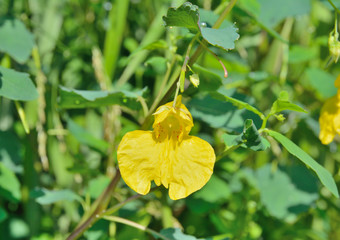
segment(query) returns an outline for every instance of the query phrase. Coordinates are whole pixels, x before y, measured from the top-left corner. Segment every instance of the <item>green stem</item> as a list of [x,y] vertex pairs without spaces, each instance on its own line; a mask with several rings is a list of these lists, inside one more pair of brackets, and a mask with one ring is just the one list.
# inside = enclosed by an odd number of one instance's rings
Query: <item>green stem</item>
[[340,13],[340,11],[334,4],[331,0],[328,0],[328,1],[334,9],[336,12]]
[[92,213],[86,220],[76,227],[76,229],[68,236],[67,240],[72,240],[77,239],[90,227],[96,222],[100,219],[101,214],[106,208],[108,204],[111,197],[112,193],[117,185],[121,177],[119,170],[117,170],[115,175],[108,186],[103,193],[96,201],[96,202],[92,205],[97,207],[95,209]]
[[232,0],[227,6],[223,12],[215,23],[212,28],[218,29],[223,22],[234,6],[236,4],[237,0]]
[[24,111],[22,107],[18,101],[14,101],[15,103],[16,108],[18,112],[20,118],[23,126],[26,133],[27,134],[31,133],[30,132],[30,130],[28,124],[26,120],[26,116]]
[[131,226],[132,227],[139,229],[152,235],[162,239],[165,240],[170,240],[170,239],[155,231],[149,228],[132,221],[131,221],[127,219],[122,218],[115,216],[105,216],[102,218],[111,221],[120,223]]

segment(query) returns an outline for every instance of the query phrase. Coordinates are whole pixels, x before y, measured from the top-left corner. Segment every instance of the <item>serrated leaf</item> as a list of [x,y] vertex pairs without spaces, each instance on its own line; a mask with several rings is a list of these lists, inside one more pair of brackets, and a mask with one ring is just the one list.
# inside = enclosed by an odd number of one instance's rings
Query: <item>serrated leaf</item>
[[62,86],[60,86],[60,95],[58,107],[67,109],[78,108],[83,108],[94,107],[107,106],[116,104],[127,107],[133,109],[140,109],[140,103],[137,102],[138,97],[143,95],[146,90],[146,88],[135,92],[131,92],[123,90],[119,91],[111,91],[113,92],[105,91],[91,91],[70,89]]
[[15,203],[19,202],[21,198],[20,183],[15,174],[10,170],[6,167],[4,166],[2,162],[0,162],[0,195],[10,201]]
[[3,96],[12,100],[30,101],[35,99],[39,96],[35,86],[31,80],[29,74],[15,71],[11,69],[5,68],[0,66],[0,96]]
[[236,31],[238,30],[233,25],[229,27],[217,29],[209,28],[201,28],[201,32],[204,39],[210,43],[211,45],[222,48],[225,50],[235,49],[235,45],[234,42],[239,39],[239,35]]
[[270,146],[269,142],[266,139],[262,138],[258,132],[256,127],[251,119],[247,119],[244,123],[244,128],[242,133],[238,135],[234,135],[224,134],[223,137],[225,143],[228,148],[232,147],[233,146],[239,145],[243,147],[248,148],[254,151],[262,151],[266,149]]
[[337,187],[333,178],[331,174],[322,166],[311,157],[292,141],[281,134],[272,130],[267,130],[266,132],[271,136],[274,138],[284,146],[287,150],[289,152],[296,157],[302,161],[306,166],[311,168],[316,174],[320,180],[323,185],[332,192],[332,194],[338,198],[339,198],[339,195]]
[[34,189],[30,194],[31,197],[35,199],[38,203],[43,205],[50,204],[60,201],[73,201],[75,200],[80,202],[82,201],[81,197],[76,194],[72,191],[67,189],[63,190],[57,190],[39,189]]
[[176,8],[169,8],[167,15],[162,18],[165,22],[165,26],[169,26],[184,27],[194,34],[199,33],[203,36],[202,37],[212,45],[218,47],[228,50],[235,48],[234,42],[239,38],[239,34],[236,31],[238,30],[232,25],[227,24],[223,21],[222,28],[216,29],[210,27],[206,27],[208,21],[210,26],[212,20],[214,20],[217,18],[212,14],[208,14],[204,11],[204,18],[203,22],[200,21],[200,17],[198,7],[187,2]]
[[288,94],[286,91],[282,91],[280,94],[280,96],[273,104],[271,108],[270,114],[274,114],[285,110],[289,110],[294,111],[307,113],[307,111],[295,104],[290,102],[288,99]]
[[0,18],[0,51],[6,52],[8,54],[19,63],[23,63],[27,61],[31,53],[32,49],[34,45],[34,38],[32,34],[27,30],[25,26],[20,20],[12,18]]
[[166,16],[162,16],[166,27],[176,26],[177,27],[183,27],[187,28],[190,32],[195,33],[196,33],[200,31],[199,24],[199,15],[198,8],[197,6],[190,3],[191,2],[186,2],[179,7],[177,8],[169,8]]

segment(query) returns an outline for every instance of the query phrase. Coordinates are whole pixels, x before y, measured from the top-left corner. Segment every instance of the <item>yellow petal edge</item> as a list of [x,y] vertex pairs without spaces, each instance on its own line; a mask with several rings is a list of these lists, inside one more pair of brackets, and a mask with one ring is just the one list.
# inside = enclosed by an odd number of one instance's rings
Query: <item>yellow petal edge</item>
[[213,169],[216,157],[213,149],[209,143],[197,137],[188,135],[193,125],[192,115],[181,102],[181,96],[178,96],[175,108],[172,101],[158,108],[155,113],[155,121],[153,125],[154,131],[146,131],[138,130],[127,133],[123,138],[118,148],[117,155],[119,167],[122,177],[127,185],[139,194],[146,195],[150,190],[152,180],[158,185],[162,185],[169,189],[169,195],[171,199],[175,200],[183,198],[200,189],[207,183],[213,173]]

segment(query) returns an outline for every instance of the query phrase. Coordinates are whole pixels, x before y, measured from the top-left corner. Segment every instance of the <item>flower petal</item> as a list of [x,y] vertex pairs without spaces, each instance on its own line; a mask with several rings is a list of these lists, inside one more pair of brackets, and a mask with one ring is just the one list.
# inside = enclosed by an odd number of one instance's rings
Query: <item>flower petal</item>
[[328,144],[333,141],[334,138],[336,133],[335,124],[335,118],[337,115],[339,111],[337,105],[337,100],[336,96],[334,96],[326,101],[321,110],[321,112],[319,120],[320,126],[320,131],[319,138],[323,144]]
[[145,195],[150,191],[151,181],[154,180],[157,185],[160,185],[159,169],[160,163],[160,157],[159,159],[162,144],[157,144],[153,137],[153,133],[150,131],[145,131],[137,130],[128,133],[124,136],[118,148],[117,153],[117,157],[120,171],[123,179],[128,186],[138,193]]
[[197,137],[191,136],[185,136],[183,140],[177,147],[170,155],[170,159],[172,171],[172,177],[169,184],[169,194],[171,199],[176,200],[182,198],[184,198],[190,194],[202,188],[208,181],[213,173],[213,169],[215,161],[215,154],[213,149],[209,143]]

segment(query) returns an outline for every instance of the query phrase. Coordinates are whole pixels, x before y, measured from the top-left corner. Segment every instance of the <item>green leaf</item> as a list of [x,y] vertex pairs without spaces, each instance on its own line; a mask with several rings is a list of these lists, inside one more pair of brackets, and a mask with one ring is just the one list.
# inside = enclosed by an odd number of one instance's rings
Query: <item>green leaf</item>
[[263,113],[262,113],[256,108],[252,106],[248,103],[235,98],[229,96],[221,91],[216,91],[218,92],[212,92],[211,95],[215,98],[220,100],[229,102],[233,104],[236,107],[240,109],[246,109],[256,114],[261,118],[263,119],[264,117]]
[[297,45],[293,45],[289,51],[289,63],[293,64],[305,62],[309,61],[316,58],[317,56],[317,51],[313,48],[301,47],[303,46]]
[[261,201],[271,215],[281,219],[285,219],[287,221],[295,221],[299,213],[306,212],[318,198],[317,179],[305,168],[299,165],[295,165],[288,168],[284,168],[280,167],[274,170],[271,164],[268,164],[256,170],[251,170],[245,175],[248,179],[250,183],[254,183],[257,187],[259,189]]
[[267,133],[274,138],[279,142],[286,148],[288,152],[295,156],[314,171],[324,186],[332,192],[332,194],[338,198],[339,196],[338,190],[334,180],[331,174],[322,166],[311,157],[292,141],[281,134],[277,132],[270,130],[266,130]]
[[4,210],[1,206],[0,209],[0,223],[6,219],[8,215],[6,211],[5,212],[5,208]]
[[[221,128],[226,130],[230,132],[242,132],[243,128],[243,124],[246,119],[253,119],[257,126],[260,126],[261,122],[260,118],[252,112],[247,111],[244,109],[239,109],[234,106],[230,102],[221,101],[211,97],[210,95],[205,95],[207,96],[202,96],[191,99],[191,100],[188,104],[189,109],[194,119],[200,120],[206,123],[210,126],[214,128]],[[237,93],[230,89],[228,94],[234,98],[242,99],[242,101],[248,102],[252,102],[253,99],[243,95]]]
[[111,179],[108,177],[104,175],[102,175],[98,177],[90,180],[88,186],[87,193],[94,199],[98,198],[100,195],[105,189],[109,184]]
[[186,198],[187,205],[191,211],[200,214],[209,212],[210,210],[218,208],[221,205],[227,201],[231,195],[229,184],[224,180],[213,174],[210,179],[206,185],[200,190],[191,195],[189,198]]
[[233,146],[240,145],[245,148],[249,148],[254,151],[262,151],[266,149],[270,146],[269,142],[266,139],[262,138],[258,132],[256,127],[251,119],[247,119],[244,123],[244,128],[242,133],[238,135],[233,135],[225,134],[222,136],[227,147],[227,149]]
[[290,102],[288,99],[288,94],[286,91],[282,91],[280,94],[279,98],[274,102],[271,108],[270,114],[274,114],[285,110],[289,110],[294,111],[307,113],[308,112],[299,106]]
[[197,238],[196,237],[185,234],[180,230],[182,229],[176,228],[167,228],[160,231],[160,234],[169,239],[174,240],[197,240]]
[[176,26],[177,27],[183,27],[187,28],[190,32],[195,33],[200,32],[199,23],[199,13],[198,8],[197,6],[190,3],[191,2],[186,2],[179,7],[177,8],[169,8],[166,16],[162,16],[166,27]]
[[27,30],[25,26],[20,20],[12,18],[0,18],[0,51],[6,52],[8,54],[19,63],[23,63],[26,62],[31,54],[32,49],[34,45],[34,38],[32,34]]
[[87,145],[105,154],[106,153],[109,146],[109,144],[105,141],[101,139],[99,139],[95,137],[90,133],[80,126],[70,119],[68,119],[67,124],[67,126],[70,132],[77,140],[83,144]]
[[165,74],[165,73],[167,69],[167,59],[163,57],[156,56],[148,59],[145,63],[147,66],[151,66],[154,71],[158,74],[160,75]]
[[5,68],[0,66],[0,96],[3,96],[12,100],[30,101],[35,99],[38,97],[38,93],[33,83],[29,77],[29,74],[25,73],[18,72],[11,69]]
[[18,138],[13,132],[9,131],[0,131],[0,159],[3,165],[15,173],[22,173],[23,171],[23,165],[21,156],[23,145]]
[[56,190],[38,189],[34,189],[30,194],[31,197],[35,199],[38,203],[42,205],[51,204],[60,201],[72,201],[76,200],[77,201],[82,202],[82,198],[70,190],[67,189],[63,190]]
[[195,33],[201,33],[202,37],[212,45],[218,47],[228,50],[235,48],[234,41],[238,40],[239,36],[236,29],[232,23],[231,25],[224,21],[220,29],[215,29],[207,26],[207,22],[212,25],[212,19],[216,21],[218,17],[212,16],[212,14],[203,13],[204,17],[204,21],[200,21],[200,15],[197,6],[187,2],[177,8],[169,8],[167,15],[162,18],[165,22],[165,26],[172,26],[183,27],[187,28],[190,32]]
[[93,91],[79,90],[69,89],[60,85],[60,92],[59,107],[67,109],[78,108],[98,107],[103,106],[107,106],[116,104],[130,108],[135,110],[140,108],[140,103],[137,102],[138,97],[140,97],[146,92],[146,88],[135,92],[131,92],[123,90],[110,92],[106,91]]
[[230,27],[216,29],[204,27],[201,28],[201,32],[204,39],[210,43],[211,45],[222,48],[225,50],[230,50],[235,48],[235,46],[234,42],[239,39],[239,33],[238,35],[237,30],[238,29],[233,26],[228,26]]
[[19,181],[14,173],[6,167],[4,166],[2,162],[0,162],[0,196],[1,196],[12,202],[17,203],[21,200],[20,182]]
[[320,93],[320,95],[324,98],[329,98],[335,95],[337,91],[337,90],[334,86],[335,77],[329,73],[321,69],[317,68],[309,68],[306,70],[307,78],[308,78],[311,85],[316,91]]

